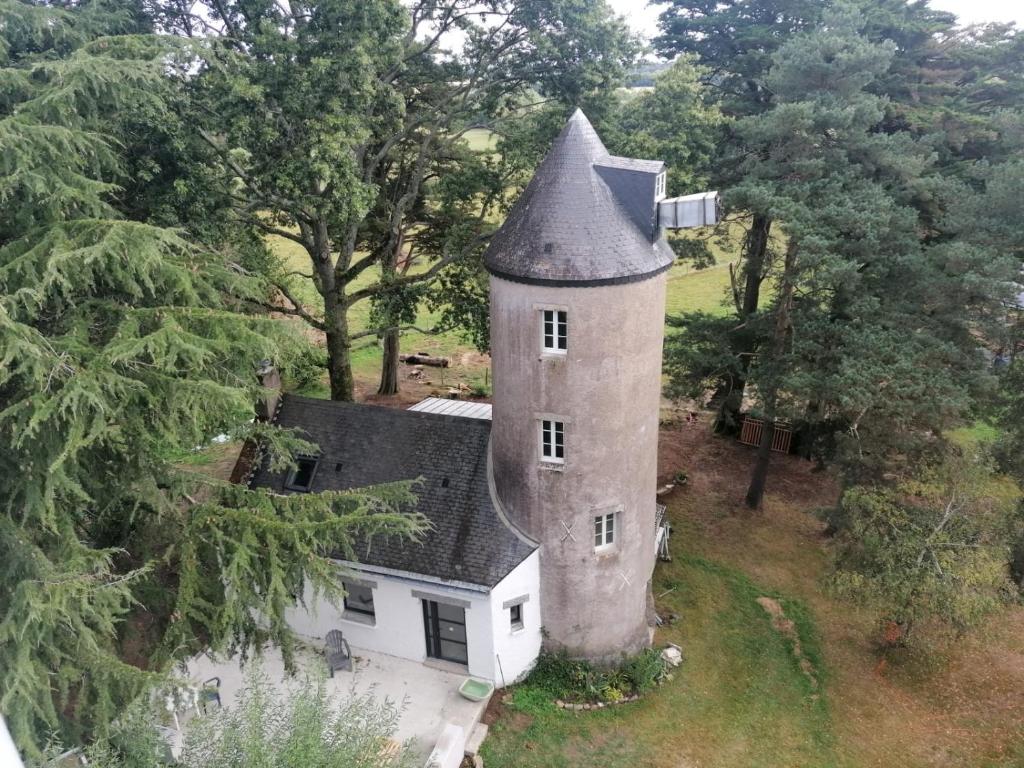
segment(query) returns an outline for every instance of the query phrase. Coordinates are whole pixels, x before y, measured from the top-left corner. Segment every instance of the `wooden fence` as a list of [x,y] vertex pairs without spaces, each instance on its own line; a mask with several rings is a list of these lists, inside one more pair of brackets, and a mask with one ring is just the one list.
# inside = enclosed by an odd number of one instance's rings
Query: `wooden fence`
[[[739,439],[741,443],[753,446],[759,446],[763,435],[764,423],[762,419],[746,416],[744,419]],[[792,440],[792,428],[787,422],[776,422],[772,442],[771,450],[783,453],[789,453]]]

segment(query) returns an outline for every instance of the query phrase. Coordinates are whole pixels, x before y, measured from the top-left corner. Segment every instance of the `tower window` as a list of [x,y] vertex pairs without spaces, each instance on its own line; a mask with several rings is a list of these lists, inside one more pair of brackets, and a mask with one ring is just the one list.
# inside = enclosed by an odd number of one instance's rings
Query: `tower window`
[[558,310],[544,309],[542,313],[542,344],[544,352],[565,353],[567,349],[567,310]]
[[563,422],[551,420],[541,420],[541,455],[543,460],[551,462],[561,463],[565,462],[564,445],[564,426]]
[[659,200],[665,197],[666,193],[666,173],[662,171],[656,178],[655,200]]
[[594,516],[594,534],[595,548],[600,549],[613,545],[615,540],[615,513],[609,513]]

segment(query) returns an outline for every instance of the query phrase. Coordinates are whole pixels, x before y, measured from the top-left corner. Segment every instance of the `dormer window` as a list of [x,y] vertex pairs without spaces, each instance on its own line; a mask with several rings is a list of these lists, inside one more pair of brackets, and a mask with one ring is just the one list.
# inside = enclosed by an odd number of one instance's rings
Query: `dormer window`
[[296,467],[289,472],[283,487],[287,490],[302,492],[308,492],[311,488],[318,464],[318,458],[313,456],[299,456],[296,460]]
[[655,201],[663,199],[666,195],[666,172],[663,171],[657,175],[655,187]]
[[542,311],[542,348],[545,353],[565,354],[567,348],[567,310],[545,309]]

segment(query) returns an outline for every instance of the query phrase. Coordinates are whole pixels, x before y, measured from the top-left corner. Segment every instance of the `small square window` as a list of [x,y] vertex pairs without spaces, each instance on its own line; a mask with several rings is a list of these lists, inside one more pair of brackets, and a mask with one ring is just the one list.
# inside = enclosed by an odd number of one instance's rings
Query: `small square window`
[[375,611],[372,588],[354,583],[350,582],[343,582],[343,587],[345,591],[344,604],[344,610],[347,612],[352,612],[370,617],[375,617]]
[[510,607],[509,611],[510,615],[510,626],[512,631],[522,630],[524,626],[523,619],[522,603]]
[[598,515],[594,517],[594,544],[596,549],[608,547],[614,544],[615,538],[615,513],[608,513],[606,514]]
[[541,420],[541,456],[544,461],[559,463],[564,463],[565,459],[564,440],[564,426],[563,422],[551,420]]
[[296,467],[290,471],[284,484],[284,489],[303,492],[308,492],[311,488],[318,464],[318,458],[309,456],[301,456],[296,458]]
[[542,343],[543,351],[549,353],[565,353],[567,349],[567,310],[542,310]]

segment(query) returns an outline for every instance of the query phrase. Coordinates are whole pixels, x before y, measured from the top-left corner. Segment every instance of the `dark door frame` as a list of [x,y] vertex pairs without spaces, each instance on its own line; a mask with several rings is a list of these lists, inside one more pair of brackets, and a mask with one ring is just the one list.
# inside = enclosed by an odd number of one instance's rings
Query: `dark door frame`
[[[468,635],[466,631],[465,614],[465,608],[454,606],[448,606],[462,611],[463,617],[463,623],[440,618],[437,601],[421,598],[423,614],[427,655],[428,657],[468,666]],[[443,625],[451,625],[462,626],[466,637],[465,641],[455,640],[442,636],[441,632]],[[445,642],[464,646],[466,659],[452,657],[444,655],[441,644],[442,638]]]

